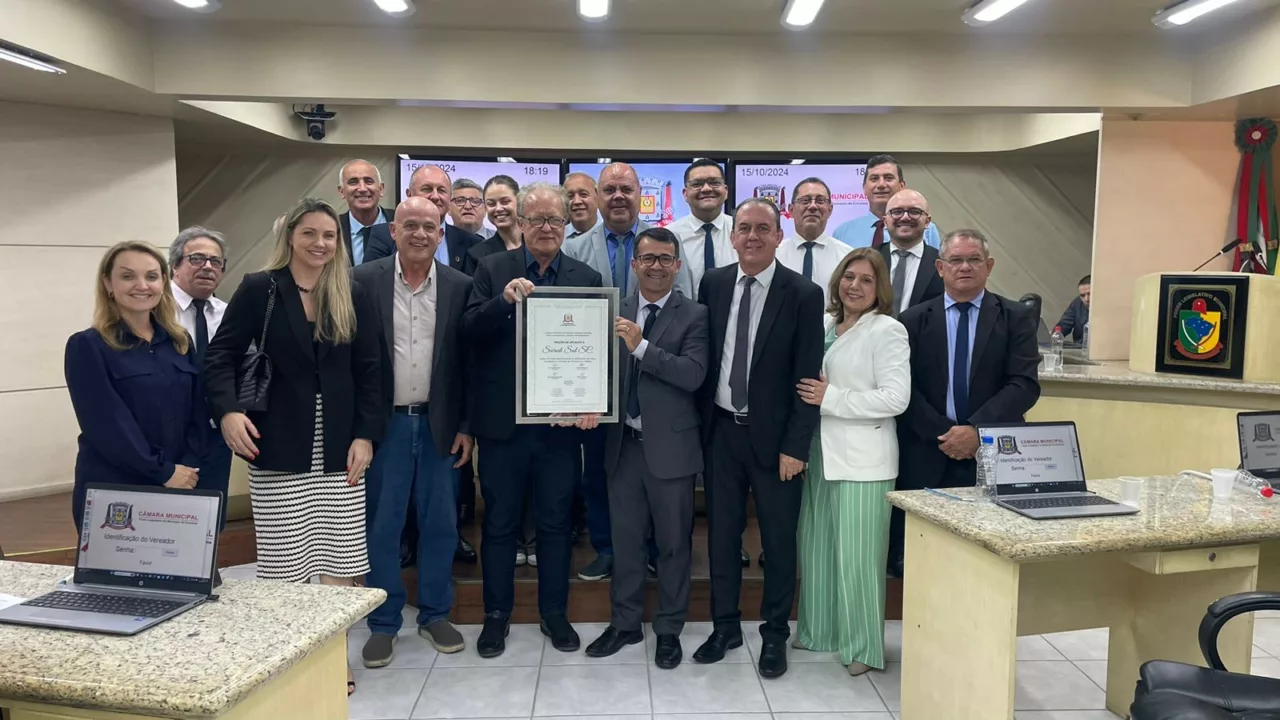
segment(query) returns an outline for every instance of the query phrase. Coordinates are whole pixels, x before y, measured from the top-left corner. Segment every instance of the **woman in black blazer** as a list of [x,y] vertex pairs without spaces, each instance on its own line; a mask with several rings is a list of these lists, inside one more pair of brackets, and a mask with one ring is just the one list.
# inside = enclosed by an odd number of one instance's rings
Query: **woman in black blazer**
[[[246,274],[228,307],[218,333],[207,348],[204,372],[210,404],[229,448],[250,462],[249,480],[257,541],[257,577],[302,582],[317,574],[328,584],[348,584],[368,571],[363,474],[372,457],[372,444],[380,439],[385,420],[381,391],[380,352],[376,321],[369,319],[372,309],[360,287],[352,284],[336,211],[326,202],[308,197],[293,208],[277,234],[275,250],[265,272]],[[245,413],[236,393],[241,363],[251,343],[261,342],[265,326],[265,348],[272,368],[266,411]]]
[[521,247],[523,243],[522,235],[518,225],[517,210],[517,196],[519,192],[519,185],[514,179],[506,175],[496,175],[485,184],[483,193],[488,219],[496,228],[495,235],[472,246],[468,251],[468,262],[464,270],[468,275],[473,274],[481,259],[487,256]]

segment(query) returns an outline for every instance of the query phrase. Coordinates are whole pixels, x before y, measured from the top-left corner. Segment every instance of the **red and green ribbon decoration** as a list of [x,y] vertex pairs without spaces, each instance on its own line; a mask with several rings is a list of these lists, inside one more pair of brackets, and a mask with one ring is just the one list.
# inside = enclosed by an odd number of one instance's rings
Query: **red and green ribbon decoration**
[[1245,242],[1236,251],[1233,266],[1235,271],[1274,275],[1277,262],[1277,249],[1280,245],[1280,225],[1274,200],[1275,190],[1272,169],[1272,150],[1277,140],[1278,130],[1276,124],[1268,118],[1256,118],[1238,121],[1235,130],[1235,144],[1241,155],[1240,178],[1236,195],[1236,237]]

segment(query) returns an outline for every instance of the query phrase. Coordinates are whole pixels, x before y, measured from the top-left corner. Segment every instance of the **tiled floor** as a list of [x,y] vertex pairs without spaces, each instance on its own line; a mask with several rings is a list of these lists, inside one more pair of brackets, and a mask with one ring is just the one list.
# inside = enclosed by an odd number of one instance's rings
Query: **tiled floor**
[[[348,655],[359,688],[349,704],[352,720],[396,720],[447,718],[474,720],[538,719],[651,720],[893,720],[898,719],[902,623],[890,621],[886,629],[887,669],[852,679],[831,655],[789,650],[790,670],[780,679],[762,680],[753,665],[761,643],[749,625],[746,647],[731,651],[722,663],[706,666],[691,663],[690,655],[711,630],[708,623],[689,623],[682,637],[686,661],[673,671],[658,670],[651,662],[655,640],[646,626],[646,642],[603,660],[588,659],[582,652],[567,654],[554,650],[534,625],[513,625],[504,656],[484,661],[473,652],[478,626],[461,627],[468,649],[454,655],[440,655],[415,633],[412,610],[408,608],[391,667],[367,671],[360,663],[360,650],[369,633],[362,623],[350,631]],[[1019,638],[1014,720],[1114,720],[1115,716],[1103,709],[1108,634],[1105,629]],[[1280,613],[1265,613],[1255,621],[1254,673],[1280,678]],[[577,624],[584,647],[606,627],[599,624]],[[229,577],[245,577],[244,569],[224,572]]]

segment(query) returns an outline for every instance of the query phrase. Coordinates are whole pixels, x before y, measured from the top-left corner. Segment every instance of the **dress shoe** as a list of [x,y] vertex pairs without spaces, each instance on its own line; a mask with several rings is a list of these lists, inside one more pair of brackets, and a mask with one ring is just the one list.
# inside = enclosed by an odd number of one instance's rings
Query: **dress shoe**
[[695,652],[693,658],[695,662],[702,664],[714,663],[723,659],[727,651],[733,649],[741,647],[743,643],[743,639],[740,627],[731,629],[716,629],[706,641]]
[[851,676],[859,676],[868,672],[873,669],[870,666],[853,660],[847,667],[848,671]]
[[505,651],[505,640],[509,632],[510,621],[508,616],[501,612],[495,611],[485,615],[482,630],[476,643],[477,654],[483,658],[491,658],[499,656]]
[[459,509],[458,525],[461,526],[467,525],[475,520],[475,508],[474,504],[460,504]]
[[761,650],[758,664],[760,675],[765,678],[778,678],[787,671],[787,660],[785,643],[777,642],[765,642]]
[[459,536],[457,546],[455,550],[454,561],[469,564],[473,564],[477,563],[477,554],[475,548],[465,539]]
[[763,568],[765,567],[765,556],[762,551],[758,556],[757,561],[758,567]]
[[580,640],[577,633],[564,615],[555,615],[542,618],[540,629],[543,634],[551,639],[553,647],[560,652],[576,652],[580,647]]
[[642,631],[620,631],[610,625],[600,636],[587,647],[585,653],[588,657],[597,658],[609,657],[617,653],[627,646],[643,642],[644,638]]
[[399,552],[401,568],[416,567],[417,561],[417,555],[416,548],[414,548],[402,543]]
[[750,567],[750,559],[748,554],[744,550],[740,550],[740,557],[741,567],[746,568]]
[[682,659],[682,648],[678,635],[668,634],[657,635],[657,646],[655,654],[655,664],[662,669],[674,669],[679,665]]

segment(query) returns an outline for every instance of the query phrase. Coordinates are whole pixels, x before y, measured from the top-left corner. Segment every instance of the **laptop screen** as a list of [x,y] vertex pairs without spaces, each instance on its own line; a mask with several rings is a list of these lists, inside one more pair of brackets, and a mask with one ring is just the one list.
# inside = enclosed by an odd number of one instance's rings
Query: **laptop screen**
[[1242,468],[1259,477],[1270,479],[1280,478],[1280,412],[1246,412],[1238,414],[1238,433]]
[[221,497],[217,492],[91,485],[87,488],[76,570],[76,583],[93,583],[196,592],[202,587],[211,589],[216,549]]
[[998,496],[1038,493],[1079,492],[1087,490],[1075,425],[1071,422],[995,425],[979,428],[980,435],[994,437],[996,450],[996,486]]

